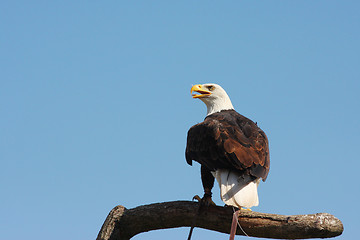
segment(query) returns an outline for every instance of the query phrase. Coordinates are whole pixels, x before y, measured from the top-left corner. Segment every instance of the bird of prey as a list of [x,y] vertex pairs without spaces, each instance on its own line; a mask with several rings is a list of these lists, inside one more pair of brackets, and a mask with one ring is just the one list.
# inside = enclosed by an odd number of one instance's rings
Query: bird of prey
[[207,110],[207,115],[204,121],[191,127],[188,132],[186,150],[186,161],[191,166],[193,160],[201,164],[201,178],[205,195],[201,199],[201,203],[207,205],[214,204],[212,200],[212,189],[216,178],[220,188],[221,198],[226,205],[233,206],[239,208],[250,208],[259,204],[257,189],[261,178],[264,182],[268,175],[270,164],[268,139],[265,133],[254,122],[235,111],[230,99],[228,95],[222,87],[216,84],[198,84],[191,87],[191,93],[193,98],[202,100],[206,104]]

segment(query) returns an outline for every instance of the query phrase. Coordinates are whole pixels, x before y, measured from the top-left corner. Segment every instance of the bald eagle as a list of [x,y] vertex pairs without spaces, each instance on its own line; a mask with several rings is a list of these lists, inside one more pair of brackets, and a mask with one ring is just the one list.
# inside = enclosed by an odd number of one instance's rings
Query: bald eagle
[[[216,84],[196,84],[191,89],[191,93],[193,98],[202,100],[207,105],[207,115],[204,121],[191,127],[188,132],[186,150],[186,161],[191,166],[193,160],[201,164],[201,177],[204,190],[204,195],[201,201],[207,205],[214,204],[211,198],[215,178],[219,185],[221,198],[225,204],[239,208],[243,207],[250,208],[259,204],[257,189],[261,178],[264,182],[268,175],[270,165],[268,140],[266,134],[251,120],[236,112],[229,97],[223,88]],[[196,92],[200,94],[192,94]]]

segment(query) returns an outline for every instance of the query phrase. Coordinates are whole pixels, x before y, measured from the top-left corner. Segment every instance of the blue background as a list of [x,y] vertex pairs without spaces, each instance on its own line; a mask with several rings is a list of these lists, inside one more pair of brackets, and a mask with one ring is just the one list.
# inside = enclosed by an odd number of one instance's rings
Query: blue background
[[[191,84],[216,82],[226,89],[237,111],[257,122],[267,134],[270,142],[271,168],[268,180],[259,186],[260,204],[254,211],[284,214],[332,213],[343,221],[345,229],[343,235],[335,239],[357,239],[360,189],[357,183],[359,170],[360,48],[360,1],[326,1],[65,1],[1,1],[0,6],[0,162],[0,239],[12,240],[25,239],[95,239],[100,228],[110,210],[120,204],[128,208],[158,202],[178,200],[189,200],[196,194],[202,194],[199,165],[187,166],[184,156],[187,130],[193,125],[202,121],[206,114],[206,107],[201,101],[192,99],[190,93]],[[134,239],[186,239],[189,228],[182,228],[138,234]],[[193,239],[227,239],[228,235],[195,228]],[[214,187],[214,201],[221,206],[218,187]]]

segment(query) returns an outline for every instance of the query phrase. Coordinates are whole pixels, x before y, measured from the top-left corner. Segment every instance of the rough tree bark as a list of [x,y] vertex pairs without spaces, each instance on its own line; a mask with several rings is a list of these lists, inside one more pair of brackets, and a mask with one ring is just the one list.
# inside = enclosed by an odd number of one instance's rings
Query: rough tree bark
[[[105,221],[98,235],[97,240],[127,240],[139,233],[146,232],[152,230],[182,227],[189,227],[194,223],[195,227],[207,229],[229,234],[233,212],[233,208],[216,206],[202,207],[199,215],[197,215],[199,203],[187,201],[174,201],[140,206],[132,209],[128,209],[119,205],[112,209]],[[340,220],[328,213],[322,213],[303,215],[283,215],[271,214],[248,211],[241,211],[239,221],[243,229],[249,236],[266,238],[281,239],[297,239],[320,238],[328,238],[340,235],[343,231],[343,226]],[[236,234],[243,235],[242,231],[238,229]],[[197,220],[194,220],[195,215]]]

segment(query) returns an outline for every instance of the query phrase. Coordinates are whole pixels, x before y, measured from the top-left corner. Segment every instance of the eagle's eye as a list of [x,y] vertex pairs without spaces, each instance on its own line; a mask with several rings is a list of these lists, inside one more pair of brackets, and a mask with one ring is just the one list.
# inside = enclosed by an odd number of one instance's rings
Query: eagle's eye
[[216,88],[214,86],[210,85],[211,86],[207,86],[207,87],[209,91],[212,91]]

